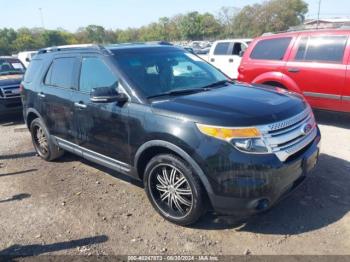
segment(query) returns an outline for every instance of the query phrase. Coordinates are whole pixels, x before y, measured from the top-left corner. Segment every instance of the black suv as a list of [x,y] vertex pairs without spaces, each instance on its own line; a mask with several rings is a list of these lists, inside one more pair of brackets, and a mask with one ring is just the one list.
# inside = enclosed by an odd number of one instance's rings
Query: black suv
[[22,111],[22,106],[20,92],[20,84],[22,80],[25,69],[24,65],[17,58],[11,57],[0,57],[0,116],[2,116],[13,113],[18,113]]
[[303,181],[307,173],[316,165],[319,149],[320,133],[311,110],[306,101],[297,94],[276,88],[233,83],[219,71],[196,56],[183,49],[168,45],[154,44],[122,44],[110,46],[70,46],[44,49],[33,59],[23,81],[23,92],[24,118],[31,133],[34,146],[38,154],[46,160],[53,160],[62,155],[65,150],[107,167],[142,180],[149,199],[154,207],[163,217],[177,224],[186,225],[194,223],[209,207],[220,213],[245,216],[267,209]]

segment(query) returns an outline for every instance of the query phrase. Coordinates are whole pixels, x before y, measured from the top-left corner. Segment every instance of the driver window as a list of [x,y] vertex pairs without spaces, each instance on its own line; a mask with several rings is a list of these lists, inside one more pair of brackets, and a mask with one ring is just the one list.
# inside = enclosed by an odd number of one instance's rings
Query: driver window
[[86,57],[82,59],[81,75],[80,73],[79,91],[88,93],[94,88],[105,87],[109,87],[117,84],[117,78],[105,63],[100,59],[96,57]]

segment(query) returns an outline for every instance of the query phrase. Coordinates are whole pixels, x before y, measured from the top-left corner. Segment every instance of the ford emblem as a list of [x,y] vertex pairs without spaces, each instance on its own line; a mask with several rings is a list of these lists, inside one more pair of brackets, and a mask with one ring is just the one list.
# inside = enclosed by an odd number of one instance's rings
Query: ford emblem
[[312,125],[310,124],[304,124],[303,126],[302,124],[301,131],[302,135],[306,135],[311,131],[312,127]]

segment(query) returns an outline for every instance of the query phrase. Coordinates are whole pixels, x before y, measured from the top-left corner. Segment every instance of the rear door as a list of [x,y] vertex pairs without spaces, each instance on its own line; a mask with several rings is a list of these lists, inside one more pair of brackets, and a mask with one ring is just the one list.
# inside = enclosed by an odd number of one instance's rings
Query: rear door
[[128,116],[129,111],[127,103],[123,105],[119,105],[115,102],[107,103],[95,103],[90,100],[90,93],[93,88],[105,87],[115,85],[115,88],[121,88],[121,84],[118,84],[118,78],[107,60],[103,56],[97,55],[86,55],[81,58],[81,65],[79,81],[79,90],[74,98],[74,105],[76,110],[76,114],[79,126],[77,131],[78,145],[91,151],[90,158],[97,153],[122,162],[129,162],[129,139]]
[[41,109],[41,113],[50,134],[71,142],[76,142],[76,122],[74,118],[74,107],[73,98],[76,92],[77,84],[73,77],[77,74],[79,60],[73,56],[69,56],[65,57],[58,57],[54,59],[47,72],[41,89],[38,93],[38,97],[41,101],[42,106]]
[[280,81],[288,58],[292,47],[295,41],[295,36],[289,35],[285,36],[274,36],[270,38],[263,38],[252,43],[248,49],[249,49],[244,58],[240,66],[240,74],[239,81],[258,83],[266,83],[271,82]]
[[341,95],[344,89],[345,85],[346,68],[345,47],[348,40],[348,36],[340,31],[327,34],[321,33],[301,34],[297,40],[296,47],[290,57],[285,70],[285,74],[292,78],[296,83],[304,95],[312,106],[318,108],[334,110],[341,110]]

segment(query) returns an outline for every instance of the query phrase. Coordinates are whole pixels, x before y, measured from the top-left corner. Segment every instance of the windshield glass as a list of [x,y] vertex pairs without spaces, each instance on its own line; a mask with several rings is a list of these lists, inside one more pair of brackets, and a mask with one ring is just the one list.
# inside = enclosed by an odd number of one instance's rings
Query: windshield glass
[[17,59],[10,59],[12,58],[6,59],[0,58],[0,75],[17,74],[22,74],[25,72],[25,68],[21,62]]
[[117,62],[120,68],[125,74],[136,88],[146,97],[152,97],[166,93],[169,93],[178,90],[184,90],[198,88],[204,88],[207,86],[220,81],[228,80],[226,76],[216,69],[195,55],[175,49],[176,50],[170,50],[158,52],[154,50],[147,52],[141,52],[117,54]]

